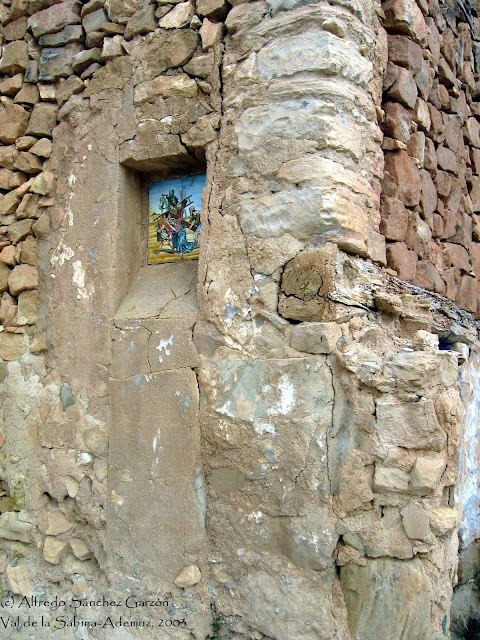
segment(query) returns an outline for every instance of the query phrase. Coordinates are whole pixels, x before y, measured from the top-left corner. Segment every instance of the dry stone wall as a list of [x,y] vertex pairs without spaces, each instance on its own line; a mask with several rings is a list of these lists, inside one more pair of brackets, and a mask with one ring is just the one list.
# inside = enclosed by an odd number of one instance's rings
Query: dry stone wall
[[479,113],[477,97],[479,31],[478,12],[473,3],[447,2],[422,3],[393,1],[382,4],[384,26],[388,33],[389,60],[384,82],[383,119],[385,162],[385,175],[383,185],[381,231],[387,240],[387,263],[401,278],[454,300],[458,305],[474,314],[478,313],[478,258],[479,254],[478,215],[478,191]]
[[[177,621],[157,637],[185,640],[381,640],[437,640],[448,635],[453,587],[457,579],[458,531],[473,569],[459,573],[462,583],[472,579],[480,518],[471,491],[478,479],[477,400],[478,340],[475,262],[475,66],[475,18],[472,7],[408,1],[340,0],[256,0],[252,2],[113,0],[4,0],[0,92],[1,319],[0,348],[2,385],[0,535],[1,596],[15,596],[15,615],[22,597],[65,600],[65,605],[41,609],[51,628],[18,628],[17,638],[155,638],[146,628],[61,625],[72,618],[71,600],[122,602],[132,596],[158,603],[164,618]],[[200,172],[207,167],[199,263],[145,265],[146,187],[148,180]],[[111,606],[76,610],[77,620],[142,619],[158,626],[159,609],[137,612]]]

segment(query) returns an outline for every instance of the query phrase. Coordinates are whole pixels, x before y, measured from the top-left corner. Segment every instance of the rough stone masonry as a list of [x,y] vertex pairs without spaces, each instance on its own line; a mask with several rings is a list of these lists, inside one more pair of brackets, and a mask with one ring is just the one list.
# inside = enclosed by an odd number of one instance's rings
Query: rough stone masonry
[[[480,369],[480,5],[469,0],[229,0],[2,0],[0,78],[0,635],[21,640],[147,640],[438,640],[461,635],[478,616],[480,577],[479,435]],[[146,266],[147,187],[150,181],[205,172],[200,260]]]

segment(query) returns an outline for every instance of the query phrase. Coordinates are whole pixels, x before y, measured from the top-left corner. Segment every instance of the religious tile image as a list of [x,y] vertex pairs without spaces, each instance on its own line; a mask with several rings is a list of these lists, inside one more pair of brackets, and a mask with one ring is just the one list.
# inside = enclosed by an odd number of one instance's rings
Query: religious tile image
[[198,259],[201,228],[200,216],[202,191],[206,183],[206,174],[198,175],[151,183],[149,187],[149,208],[148,263],[155,264],[180,261],[190,259]]

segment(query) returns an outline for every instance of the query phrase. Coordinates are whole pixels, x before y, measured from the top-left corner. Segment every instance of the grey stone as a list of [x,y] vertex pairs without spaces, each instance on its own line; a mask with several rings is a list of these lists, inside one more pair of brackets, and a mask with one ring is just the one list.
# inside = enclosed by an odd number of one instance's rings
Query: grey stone
[[101,61],[101,49],[96,48],[82,51],[78,53],[73,57],[72,62],[73,67],[76,72],[80,72],[84,70],[93,63]]
[[39,66],[39,62],[36,60],[30,60],[25,71],[24,77],[24,81],[27,82],[34,83],[38,82]]
[[32,30],[34,36],[37,37],[50,33],[57,32],[67,25],[76,24],[80,23],[80,18],[77,12],[78,6],[76,0],[67,0],[30,16],[28,20],[28,25]]
[[71,390],[69,383],[63,383],[60,392],[60,397],[62,404],[64,412],[71,406],[75,404],[76,400]]
[[84,29],[87,34],[94,31],[101,31],[103,23],[108,22],[108,17],[104,9],[97,9],[97,10],[84,16],[82,23]]
[[145,34],[155,30],[158,25],[155,15],[155,5],[146,5],[144,8],[134,14],[127,22],[125,33],[125,38],[130,39],[134,36],[140,34]]
[[39,81],[54,81],[61,77],[66,77],[72,75],[73,71],[72,62],[74,54],[72,50],[65,48],[46,48],[41,51],[39,62],[39,72],[38,77]]
[[427,539],[431,532],[429,518],[427,512],[418,504],[414,502],[409,502],[407,506],[401,511],[404,529],[407,535],[410,539],[423,540]]
[[83,40],[84,34],[83,29],[81,25],[68,25],[60,32],[44,35],[39,38],[39,44],[43,47],[56,47],[64,45],[70,42],[79,41]]

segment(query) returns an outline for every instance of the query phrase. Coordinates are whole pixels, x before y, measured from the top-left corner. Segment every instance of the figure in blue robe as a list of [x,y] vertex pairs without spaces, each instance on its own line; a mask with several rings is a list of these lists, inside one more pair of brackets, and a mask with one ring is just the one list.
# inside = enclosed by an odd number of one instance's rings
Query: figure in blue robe
[[179,231],[173,232],[171,238],[173,247],[176,253],[184,254],[189,253],[194,249],[196,245],[195,241],[191,242],[187,240],[186,234],[186,230],[184,224],[182,223]]

